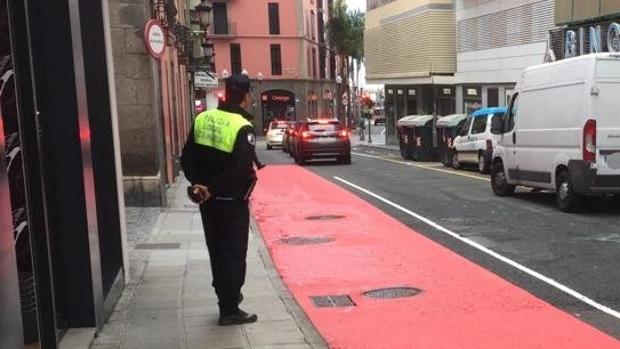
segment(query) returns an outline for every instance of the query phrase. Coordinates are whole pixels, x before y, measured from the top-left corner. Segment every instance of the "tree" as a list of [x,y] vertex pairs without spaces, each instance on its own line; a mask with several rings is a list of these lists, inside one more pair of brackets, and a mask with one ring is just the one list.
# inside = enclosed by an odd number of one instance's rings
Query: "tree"
[[361,11],[348,11],[348,8],[344,0],[336,0],[332,10],[332,17],[327,26],[328,43],[337,56],[340,69],[339,75],[341,76],[345,85],[345,91],[348,97],[349,113],[351,109],[351,89],[349,85],[350,78],[355,76],[353,74],[354,67],[356,72],[357,81],[359,81],[359,70],[363,61],[364,51],[363,37],[365,24],[364,15]]

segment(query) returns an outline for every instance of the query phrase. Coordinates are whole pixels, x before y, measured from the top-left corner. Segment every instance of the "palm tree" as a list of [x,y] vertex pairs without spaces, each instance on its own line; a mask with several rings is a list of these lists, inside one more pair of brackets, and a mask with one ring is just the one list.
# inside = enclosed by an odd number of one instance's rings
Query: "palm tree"
[[[347,123],[350,117],[351,91],[349,84],[349,80],[353,73],[354,66],[353,62],[356,61],[356,71],[359,71],[360,66],[363,61],[364,51],[363,46],[364,20],[364,14],[359,11],[348,11],[348,8],[344,0],[336,0],[332,10],[332,17],[327,26],[327,30],[328,42],[331,48],[336,54],[338,58],[338,65],[341,70],[339,74],[342,78],[345,85],[345,91],[348,97],[349,111]],[[339,93],[339,96],[343,93]]]

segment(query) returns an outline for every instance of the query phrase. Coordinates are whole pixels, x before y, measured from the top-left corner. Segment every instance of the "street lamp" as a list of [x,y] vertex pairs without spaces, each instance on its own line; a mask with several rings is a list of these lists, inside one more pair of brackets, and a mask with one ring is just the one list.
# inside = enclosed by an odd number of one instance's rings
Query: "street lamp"
[[258,81],[262,81],[264,78],[264,76],[262,72],[258,72],[257,75],[257,79]]
[[222,72],[222,76],[225,80],[226,79],[230,76],[230,73],[227,71],[229,70],[224,69]]
[[194,7],[195,11],[198,13],[199,21],[200,25],[205,28],[205,32],[206,34],[207,30],[211,23],[211,18],[210,13],[212,9],[212,8],[207,2],[207,0],[202,0],[199,4]]
[[241,73],[241,75],[243,75],[247,77],[249,77],[249,72],[245,69],[243,69]]

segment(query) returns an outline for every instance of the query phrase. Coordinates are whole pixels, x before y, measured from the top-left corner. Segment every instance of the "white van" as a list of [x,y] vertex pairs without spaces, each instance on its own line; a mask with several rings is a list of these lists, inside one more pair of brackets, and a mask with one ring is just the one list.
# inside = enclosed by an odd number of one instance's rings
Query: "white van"
[[500,196],[512,195],[517,185],[556,191],[557,203],[561,210],[571,212],[579,209],[581,196],[597,194],[620,194],[620,55],[607,53],[587,55],[532,67],[525,70],[512,98],[505,118],[494,120],[492,127],[502,135],[498,145],[493,151],[492,172],[491,179],[493,191]]

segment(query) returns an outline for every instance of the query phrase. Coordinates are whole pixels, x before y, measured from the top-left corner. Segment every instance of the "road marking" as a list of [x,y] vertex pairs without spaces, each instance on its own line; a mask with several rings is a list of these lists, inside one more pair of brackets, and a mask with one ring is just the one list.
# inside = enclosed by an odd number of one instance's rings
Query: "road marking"
[[474,175],[452,171],[434,167],[426,165],[422,165],[414,163],[396,160],[383,157],[353,152],[352,154],[358,156],[376,159],[379,160],[387,161],[400,164],[419,168],[434,171],[445,173],[458,176],[480,180],[487,181],[485,182],[490,182],[489,178],[482,177]]
[[615,318],[620,320],[620,312],[601,304],[562,284],[531,269],[491,250],[484,246],[458,234],[406,208],[353,183],[334,175],[333,178],[349,186],[389,205],[413,217],[437,230],[442,232],[467,244],[525,273],[546,283],[551,286],[556,288],[565,293]]

